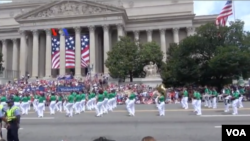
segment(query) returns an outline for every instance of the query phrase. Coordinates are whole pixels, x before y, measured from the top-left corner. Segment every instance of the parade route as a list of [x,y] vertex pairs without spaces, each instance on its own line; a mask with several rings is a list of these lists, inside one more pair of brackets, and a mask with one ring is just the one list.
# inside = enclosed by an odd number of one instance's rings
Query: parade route
[[[223,103],[218,103],[218,109],[207,109],[203,108],[203,116],[196,116],[192,111],[192,109],[188,110],[184,110],[180,108],[180,104],[176,104],[166,105],[166,117],[158,117],[155,105],[136,105],[136,112],[135,117],[128,117],[125,109],[125,105],[120,105],[115,111],[101,117],[95,117],[95,111],[89,111],[79,115],[75,115],[71,118],[65,117],[65,113],[57,113],[54,115],[50,115],[47,107],[44,118],[38,118],[36,114],[32,110],[29,115],[22,116],[21,125],[21,129],[19,133],[20,140],[31,141],[42,141],[46,140],[53,141],[90,141],[100,136],[104,136],[117,141],[140,141],[142,137],[149,135],[154,136],[159,141],[212,141],[221,141],[221,124],[248,124],[250,115],[250,103],[244,103],[245,108],[239,109],[239,116],[234,116],[229,113],[223,113]],[[5,136],[6,131],[3,130]]]

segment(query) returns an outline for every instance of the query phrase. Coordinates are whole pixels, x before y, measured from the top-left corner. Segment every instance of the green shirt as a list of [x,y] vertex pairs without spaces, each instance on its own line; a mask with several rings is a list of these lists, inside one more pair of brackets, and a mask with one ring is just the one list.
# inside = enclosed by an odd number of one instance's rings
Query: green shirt
[[18,96],[14,96],[14,102],[20,102],[20,97]]
[[39,96],[38,101],[39,103],[43,103],[45,99],[45,97],[41,96]]
[[29,97],[26,96],[22,97],[22,102],[28,102],[28,98]]
[[77,93],[73,92],[71,95],[74,97],[76,97]]
[[1,97],[1,102],[6,102],[7,100],[8,99],[4,96]]
[[209,89],[207,88],[205,88],[205,93],[208,94],[209,93]]
[[230,95],[230,89],[225,89],[225,94]]
[[186,89],[183,93],[184,98],[185,97],[188,97],[188,93]]
[[234,92],[232,96],[237,99],[239,98],[240,94],[238,92]]
[[81,100],[85,100],[86,98],[86,94],[82,93],[81,96]]
[[160,102],[164,102],[165,101],[165,97],[164,96],[160,96],[159,99]]
[[56,101],[56,96],[52,95],[50,97],[50,101]]
[[62,95],[61,97],[60,95],[58,98],[58,101],[62,101],[63,99]]
[[70,103],[74,103],[74,96],[73,95],[69,95],[67,98],[68,102]]
[[214,90],[212,94],[214,96],[218,96],[218,94],[216,90]]
[[201,94],[198,92],[194,92],[194,96],[197,100],[201,100]]
[[112,99],[113,98],[113,94],[111,93],[108,94],[108,99]]
[[239,91],[241,95],[245,94],[245,92],[244,88],[241,88]]
[[104,97],[107,98],[108,98],[108,92],[106,91],[104,91]]
[[75,100],[76,102],[80,102],[82,99],[82,98],[80,94],[78,94],[77,96],[76,94]]
[[97,97],[97,101],[100,102],[102,102],[104,99],[104,95],[103,94],[99,94]]
[[129,96],[129,100],[134,100],[136,97],[137,96],[133,93]]
[[207,91],[209,91],[208,94],[211,95],[214,93],[210,90]]

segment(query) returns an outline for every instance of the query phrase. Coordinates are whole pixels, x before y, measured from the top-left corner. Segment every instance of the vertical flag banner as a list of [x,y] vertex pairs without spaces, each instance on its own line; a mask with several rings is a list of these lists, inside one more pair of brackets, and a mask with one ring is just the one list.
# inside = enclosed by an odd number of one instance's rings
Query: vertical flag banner
[[232,4],[232,0],[228,0],[223,8],[221,12],[216,19],[216,25],[219,26],[219,25],[221,26],[225,26],[227,22],[229,16],[232,15],[233,15]]
[[66,50],[65,57],[65,61],[66,65],[65,63],[66,68],[74,68],[75,66],[75,37],[71,36],[66,36],[65,39],[65,50],[66,48],[65,52]]
[[89,48],[89,36],[87,35],[82,35],[81,38],[81,67],[84,68],[88,67],[89,61],[90,61],[89,54],[90,53]]
[[61,29],[63,30],[65,36],[69,36],[69,34],[66,28]]
[[53,36],[57,36],[57,33],[55,29],[51,29],[52,33]]
[[51,41],[52,45],[52,57],[51,55],[52,61],[52,69],[59,69],[60,65],[60,37],[58,36],[54,36],[56,37],[52,37],[52,43]]

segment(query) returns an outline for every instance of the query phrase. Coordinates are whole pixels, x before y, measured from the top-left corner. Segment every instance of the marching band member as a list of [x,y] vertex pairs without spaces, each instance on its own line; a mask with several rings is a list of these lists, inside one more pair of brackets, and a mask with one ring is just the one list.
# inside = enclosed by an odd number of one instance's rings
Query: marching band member
[[134,92],[130,92],[128,96],[127,107],[128,113],[129,111],[129,116],[135,116],[135,102],[136,94],[135,96]]
[[37,111],[38,117],[42,118],[44,115],[44,106],[45,108],[44,102],[46,98],[45,99],[44,93],[41,93],[39,97],[38,98],[38,102]]
[[31,94],[29,94],[27,95],[28,103],[27,101],[28,105],[27,104],[28,107],[28,112],[30,110],[31,102]]
[[157,90],[159,94],[158,95],[158,99],[157,97],[158,101],[157,102],[158,105],[157,108],[158,106],[159,116],[165,116],[165,101],[166,97],[165,99],[166,89],[163,85],[164,84],[160,85],[157,89]]
[[38,103],[39,96],[36,92],[34,95],[33,107],[36,112],[38,107],[39,101]]
[[108,111],[113,111],[113,102],[112,104],[113,100],[112,102],[113,96],[112,90],[111,93],[108,94],[108,100],[107,105]]
[[230,101],[232,96],[231,95],[231,90],[229,88],[225,87],[223,91],[224,102],[225,104],[225,108],[224,112],[229,112]]
[[73,117],[73,110],[74,106],[73,108],[74,104],[74,97],[73,93],[72,93],[68,95],[67,98],[67,103],[65,107],[66,107],[66,116],[71,117]]
[[203,99],[204,97],[204,104],[205,102],[204,107],[208,107],[209,105],[209,88],[208,90],[207,86],[205,86],[205,93]]
[[245,92],[244,87],[240,87],[239,94],[240,92],[239,100],[238,104],[239,102],[239,108],[243,108],[243,103],[242,102]]
[[183,94],[181,102],[182,103],[182,107],[185,109],[188,109],[188,92],[186,88],[184,88]]
[[1,105],[4,107],[8,106],[7,105],[6,103],[7,99],[5,95],[2,95],[0,101],[1,101]]
[[21,101],[20,97],[18,93],[16,93],[13,98],[14,100],[14,106],[16,106],[20,108],[20,101]]
[[111,95],[112,99],[111,97],[112,105],[112,109],[116,108],[117,106],[117,94],[115,90],[112,90],[112,97]]
[[80,114],[81,112],[81,103],[80,103],[82,99],[81,95],[79,94],[81,93],[77,93],[75,96],[75,107],[74,105],[75,110],[75,114]]
[[21,106],[22,115],[26,114],[27,116],[28,114],[28,106],[29,102],[28,104],[28,98],[26,94],[25,93],[21,99],[21,103],[20,108]]
[[96,117],[101,117],[103,114],[103,103],[104,99],[103,90],[99,90],[99,93],[96,97],[96,108],[95,106],[96,113]]
[[56,106],[56,100],[57,100],[54,92],[52,92],[49,100],[50,102],[49,108],[50,110],[50,114],[53,115],[55,114]]
[[208,91],[209,91],[208,94],[208,108],[212,108],[212,98],[213,92],[210,88]]
[[56,107],[57,111],[62,112],[62,104],[63,98],[62,94],[58,94],[57,96],[57,100]]
[[196,91],[194,89],[192,99],[192,105],[195,113],[196,111],[197,113],[197,105],[196,107],[197,100],[195,96],[196,96]]
[[82,92],[81,96],[80,109],[81,107],[80,111],[83,112],[85,112],[85,105],[86,101],[87,97],[86,99],[86,94]]
[[237,115],[238,113],[238,106],[237,108],[239,99],[239,92],[238,94],[237,89],[233,94],[231,99],[232,101],[232,105],[233,111],[232,115]]
[[218,94],[215,88],[214,87],[212,94],[212,108],[215,109],[217,108],[217,100]]
[[69,96],[64,93],[63,100],[63,110],[66,111],[67,111],[66,108],[67,110],[66,106],[67,102],[67,96]]
[[202,115],[201,110],[201,96],[200,92],[196,91],[194,93],[194,99],[196,99],[195,107],[197,114],[198,115]]
[[104,113],[108,113],[108,92],[106,91],[105,90],[103,95],[104,95],[103,107],[103,111]]

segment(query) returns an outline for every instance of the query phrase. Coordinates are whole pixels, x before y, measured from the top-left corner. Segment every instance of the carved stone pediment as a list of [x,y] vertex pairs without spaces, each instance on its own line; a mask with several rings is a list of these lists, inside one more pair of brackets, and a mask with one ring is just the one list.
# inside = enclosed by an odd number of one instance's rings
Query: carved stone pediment
[[39,12],[36,13],[26,17],[25,19],[45,18],[55,17],[68,16],[89,15],[96,14],[106,14],[114,12],[118,12],[117,10],[110,8],[107,6],[102,6],[94,5],[91,3],[85,2],[67,1],[63,1],[65,2],[58,3],[50,7],[44,9]]

